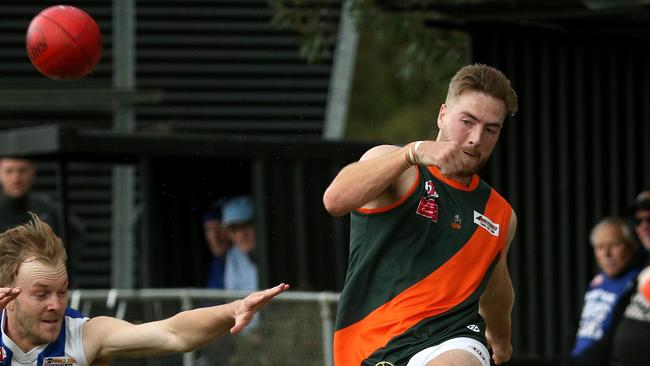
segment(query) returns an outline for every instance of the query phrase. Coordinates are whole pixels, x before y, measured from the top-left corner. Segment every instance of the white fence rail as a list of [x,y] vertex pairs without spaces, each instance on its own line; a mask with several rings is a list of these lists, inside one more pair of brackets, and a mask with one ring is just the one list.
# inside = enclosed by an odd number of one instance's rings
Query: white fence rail
[[[289,291],[278,296],[261,312],[259,325],[237,336],[227,335],[195,352],[144,359],[117,359],[111,364],[122,366],[139,365],[228,366],[248,366],[265,365],[333,366],[332,340],[336,307],[339,295],[331,292],[305,292]],[[179,288],[175,289],[122,289],[100,290],[72,290],[70,297],[70,306],[90,317],[102,315],[109,315],[135,323],[139,323],[163,319],[173,315],[180,311],[226,302],[245,297],[248,292],[204,289]]]

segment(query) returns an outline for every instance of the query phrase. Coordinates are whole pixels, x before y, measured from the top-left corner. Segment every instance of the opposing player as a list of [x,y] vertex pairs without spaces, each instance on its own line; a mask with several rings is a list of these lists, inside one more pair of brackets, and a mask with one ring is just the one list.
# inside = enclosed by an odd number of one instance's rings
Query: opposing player
[[339,302],[334,343],[335,366],[378,365],[433,366],[437,365],[490,366],[490,347],[497,365],[511,358],[511,315],[514,293],[506,262],[507,251],[515,232],[516,216],[507,201],[476,175],[489,158],[498,140],[508,111],[513,114],[517,111],[517,97],[508,80],[501,72],[491,67],[477,64],[462,67],[451,80],[446,100],[439,110],[437,122],[439,133],[436,141],[417,141],[403,147],[383,145],[372,148],[357,162],[344,167],[325,192],[323,199],[326,208],[334,217],[351,213],[350,257],[345,286]]
[[288,285],[282,284],[270,289],[252,293],[244,299],[222,305],[181,312],[168,319],[136,325],[115,318],[103,316],[89,319],[67,308],[68,300],[68,282],[65,264],[66,256],[62,242],[45,222],[33,215],[31,222],[0,234],[0,293],[0,307],[4,308],[2,315],[1,361],[3,365],[75,365],[106,364],[116,357],[142,357],[194,350],[227,332],[238,333],[252,320],[254,314],[267,304],[272,298],[288,289]]

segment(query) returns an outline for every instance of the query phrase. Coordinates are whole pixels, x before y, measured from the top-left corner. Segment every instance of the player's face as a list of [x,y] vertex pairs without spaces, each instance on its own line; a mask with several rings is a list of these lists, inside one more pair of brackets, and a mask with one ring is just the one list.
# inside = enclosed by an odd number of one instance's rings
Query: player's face
[[20,265],[15,285],[23,290],[14,301],[7,305],[7,334],[22,350],[26,352],[40,345],[53,342],[57,339],[62,325],[65,311],[68,301],[68,294],[67,290],[68,282],[65,264],[61,263],[57,265],[48,265],[32,259],[27,260]]
[[603,272],[610,277],[614,276],[626,267],[633,255],[633,249],[626,245],[621,228],[617,225],[603,225],[593,233],[593,248],[597,263]]
[[647,251],[650,251],[650,210],[640,209],[634,214],[635,224],[635,231],[640,241]]
[[31,187],[33,179],[35,173],[35,169],[32,163],[26,160],[20,159],[4,158],[0,160],[0,183],[2,186],[4,194],[10,197],[15,198],[21,197],[27,193]]
[[506,113],[504,102],[482,92],[468,91],[446,104],[442,104],[438,118],[438,126],[440,130],[439,140],[456,142],[460,145],[465,163],[465,169],[457,174],[462,177],[470,176],[479,171],[485,164],[491,155],[498,140]]

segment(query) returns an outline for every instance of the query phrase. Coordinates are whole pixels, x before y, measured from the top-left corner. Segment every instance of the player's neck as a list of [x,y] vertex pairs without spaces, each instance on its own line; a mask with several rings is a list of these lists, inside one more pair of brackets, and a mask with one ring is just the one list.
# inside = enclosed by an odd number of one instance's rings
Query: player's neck
[[453,176],[448,176],[446,177],[461,184],[466,187],[469,187],[472,181],[472,177],[474,176],[461,176],[451,175]]

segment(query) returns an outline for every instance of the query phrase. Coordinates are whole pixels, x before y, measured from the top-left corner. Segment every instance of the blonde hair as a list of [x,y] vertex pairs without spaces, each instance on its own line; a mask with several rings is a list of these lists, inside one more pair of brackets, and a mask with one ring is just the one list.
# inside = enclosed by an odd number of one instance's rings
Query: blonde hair
[[45,264],[50,265],[55,265],[62,262],[65,263],[67,258],[64,246],[60,238],[59,239],[48,224],[40,219],[36,214],[30,212],[31,220],[27,223],[8,230],[0,235],[0,286],[5,287],[9,287],[13,286],[21,264],[27,259],[32,258]]
[[450,104],[451,100],[455,99],[467,91],[476,91],[484,93],[504,102],[506,110],[509,114],[514,115],[518,109],[518,98],[516,93],[510,84],[510,82],[502,72],[495,68],[481,64],[466,65],[458,71],[451,79],[448,90],[446,103]]

